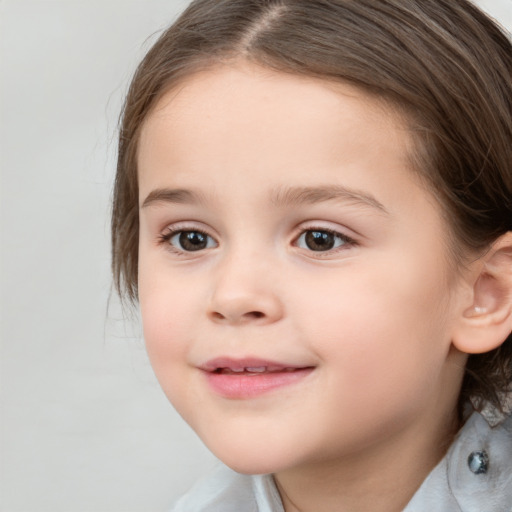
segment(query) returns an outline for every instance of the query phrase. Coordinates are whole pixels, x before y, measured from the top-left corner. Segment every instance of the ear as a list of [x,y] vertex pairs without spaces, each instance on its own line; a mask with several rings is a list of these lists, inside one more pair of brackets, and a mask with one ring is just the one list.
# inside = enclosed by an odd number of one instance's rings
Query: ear
[[512,231],[498,238],[488,251],[471,265],[470,278],[472,304],[464,306],[462,314],[457,323],[452,340],[453,345],[459,350],[465,353],[472,354],[488,352],[500,346],[512,331]]

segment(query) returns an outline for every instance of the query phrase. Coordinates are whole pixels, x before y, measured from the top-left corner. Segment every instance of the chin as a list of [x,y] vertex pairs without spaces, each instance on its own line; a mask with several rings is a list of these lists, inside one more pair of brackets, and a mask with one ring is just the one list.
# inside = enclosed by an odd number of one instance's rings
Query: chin
[[212,453],[226,465],[238,473],[251,475],[262,474],[268,474],[277,472],[295,465],[298,462],[292,457],[285,450],[277,448],[268,442],[263,445],[252,442],[248,445],[227,440],[227,443],[205,443]]
[[232,454],[227,457],[219,457],[222,462],[238,473],[250,475],[267,474],[275,473],[283,469],[282,464],[278,464],[274,461],[268,459],[260,454],[258,458],[253,458],[245,456],[245,454]]

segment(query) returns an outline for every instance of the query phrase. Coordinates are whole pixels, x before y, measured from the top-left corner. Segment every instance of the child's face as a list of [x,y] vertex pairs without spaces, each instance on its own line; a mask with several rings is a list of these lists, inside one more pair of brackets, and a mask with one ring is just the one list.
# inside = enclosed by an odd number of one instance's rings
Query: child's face
[[139,147],[140,212],[139,295],[148,352],[158,378],[169,399],[216,455],[241,472],[272,472],[374,450],[391,443],[423,442],[453,417],[463,358],[451,346],[451,335],[467,292],[452,272],[446,247],[449,233],[436,202],[414,177],[406,154],[412,147],[405,127],[377,102],[354,89],[242,65],[202,72],[163,98],[144,126]]

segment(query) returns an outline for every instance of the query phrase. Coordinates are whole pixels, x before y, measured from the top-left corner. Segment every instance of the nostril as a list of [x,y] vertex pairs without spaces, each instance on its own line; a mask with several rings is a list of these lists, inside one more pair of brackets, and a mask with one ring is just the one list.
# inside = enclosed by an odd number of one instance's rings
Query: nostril
[[223,314],[217,311],[212,311],[211,316],[213,319],[218,321],[241,322],[260,319],[266,317],[265,313],[258,311],[251,311],[244,313],[240,315],[235,315],[232,317],[229,315]]
[[263,313],[259,311],[251,311],[253,312],[249,312],[244,315],[245,316],[251,317],[257,319],[261,318],[265,316],[264,313]]

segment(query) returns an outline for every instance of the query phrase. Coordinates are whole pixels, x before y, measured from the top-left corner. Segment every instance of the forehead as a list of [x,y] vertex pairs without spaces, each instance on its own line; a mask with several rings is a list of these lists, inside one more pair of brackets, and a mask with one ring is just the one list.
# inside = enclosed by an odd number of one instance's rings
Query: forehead
[[155,188],[173,186],[195,187],[207,180],[214,191],[216,178],[220,177],[224,187],[228,182],[234,189],[238,182],[252,180],[257,186],[262,180],[274,187],[296,185],[308,187],[332,183],[359,189],[377,176],[382,180],[410,168],[409,157],[412,144],[407,126],[385,101],[365,93],[352,85],[281,73],[245,63],[214,68],[195,74],[163,96],[145,121],[139,142],[138,161],[140,195],[145,197]]
[[[244,140],[250,153],[260,143],[266,147],[279,144],[283,151],[301,137],[308,139],[312,145],[320,142],[322,147],[336,144],[332,127],[341,124],[351,125],[352,134],[347,130],[343,136],[349,136],[354,147],[370,135],[378,144],[378,134],[386,134],[387,142],[400,147],[400,151],[411,145],[410,136],[402,116],[392,109],[389,103],[350,84],[278,72],[247,63],[242,62],[219,66],[194,74],[165,94],[146,118],[140,138],[140,154],[160,136],[172,135],[172,140],[166,140],[178,151],[178,142],[201,142],[201,150],[205,151],[219,143],[226,149]],[[355,130],[356,121],[365,121],[366,127],[372,123],[373,133],[365,136]]]

